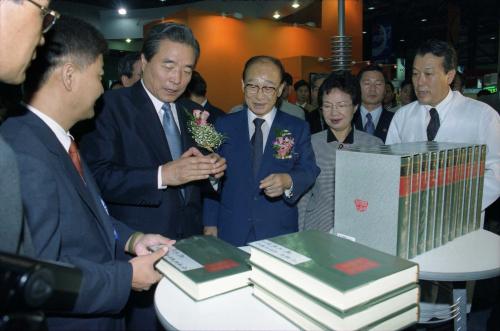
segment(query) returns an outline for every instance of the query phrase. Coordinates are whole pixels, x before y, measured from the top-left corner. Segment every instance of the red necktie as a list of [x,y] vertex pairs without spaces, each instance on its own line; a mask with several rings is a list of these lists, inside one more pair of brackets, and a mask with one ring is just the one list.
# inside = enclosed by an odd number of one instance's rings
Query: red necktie
[[78,150],[76,143],[72,140],[71,141],[71,142],[68,153],[77,171],[82,179],[83,180],[84,180],[83,171]]

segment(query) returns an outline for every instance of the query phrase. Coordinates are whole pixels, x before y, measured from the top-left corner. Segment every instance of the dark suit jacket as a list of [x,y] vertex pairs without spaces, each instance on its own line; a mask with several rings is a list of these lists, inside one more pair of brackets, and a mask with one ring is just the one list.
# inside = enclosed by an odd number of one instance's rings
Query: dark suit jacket
[[[246,245],[250,231],[254,231],[257,240],[298,231],[298,219],[296,203],[302,194],[312,186],[319,172],[311,144],[309,129],[306,122],[288,114],[278,111],[274,120],[267,140],[261,165],[256,178],[253,177],[251,149],[248,126],[247,108],[242,111],[231,114],[218,120],[215,127],[227,137],[226,142],[219,148],[220,155],[226,158],[228,167],[221,183],[220,200],[205,199],[204,214],[204,224],[208,226],[217,226],[220,238],[236,246]],[[287,173],[292,177],[293,185],[293,195],[289,198],[268,198],[259,188],[259,182],[272,173]],[[274,156],[273,143],[276,138],[276,130],[288,129],[291,133],[295,141],[291,159],[278,159]]]
[[318,108],[317,108],[309,112],[305,110],[305,114],[306,120],[309,124],[310,130],[312,134],[323,131],[325,128],[326,130],[326,125],[320,113],[322,111]]
[[[380,138],[385,143],[386,138],[389,127],[393,117],[394,113],[389,111],[383,108],[376,128],[375,129],[374,136]],[[352,120],[355,126],[355,128],[361,131],[365,131],[363,127],[359,108],[355,113]]]
[[[163,190],[158,189],[157,175],[159,166],[172,160],[167,141],[160,121],[152,103],[140,81],[131,87],[106,92],[101,103],[102,108],[97,111],[94,130],[82,137],[80,149],[90,167],[108,205],[110,214],[138,230],[147,233],[157,233],[176,239],[202,233],[200,183],[185,185],[185,199],[180,193],[179,187],[169,187]],[[175,103],[181,128],[181,138],[184,151],[195,144],[187,130],[187,112],[200,106],[188,100],[184,99]]]
[[221,117],[225,116],[226,114],[224,111],[219,108],[214,106],[207,100],[206,105],[205,103],[204,109],[208,111],[210,114],[209,120],[211,119],[212,121],[210,122],[215,123],[218,118]]
[[75,265],[83,272],[83,280],[77,301],[71,313],[84,315],[71,315],[64,316],[50,315],[48,322],[49,328],[66,329],[70,330],[119,329],[123,327],[123,321],[114,315],[105,315],[118,313],[125,306],[131,289],[132,269],[130,263],[115,260],[116,250],[123,250],[126,241],[133,231],[108,215],[101,202],[99,191],[88,168],[83,163],[83,168],[86,185],[81,180],[69,156],[55,135],[43,121],[31,112],[25,111],[22,115],[10,118],[2,125],[0,131],[15,152],[19,166],[22,197],[23,205],[31,232],[37,257],[65,262]]

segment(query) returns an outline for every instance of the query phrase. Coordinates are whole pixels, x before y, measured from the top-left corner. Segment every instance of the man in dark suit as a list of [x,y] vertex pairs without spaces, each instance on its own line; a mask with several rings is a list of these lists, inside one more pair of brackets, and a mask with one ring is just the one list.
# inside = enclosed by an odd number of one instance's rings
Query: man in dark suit
[[361,91],[361,105],[355,114],[353,120],[356,129],[361,130],[380,138],[385,142],[388,130],[394,113],[391,112],[383,108],[382,103],[385,92],[385,84],[386,80],[382,70],[378,65],[369,65],[360,70],[358,75],[358,79],[360,83]]
[[[110,217],[89,169],[79,156],[77,148],[68,130],[80,120],[92,117],[94,101],[102,94],[103,53],[106,49],[106,41],[98,31],[87,23],[65,16],[46,36],[46,44],[40,48],[38,56],[29,69],[25,86],[27,94],[26,105],[21,106],[20,115],[8,119],[0,129],[1,134],[14,150],[19,165],[23,205],[33,240],[36,257],[70,263],[82,270],[83,278],[78,297],[73,309],[64,315],[53,314],[48,317],[48,329],[67,330],[122,330],[125,322],[117,315],[125,307],[131,288],[140,291],[146,290],[161,278],[154,268],[154,263],[166,253],[166,247],[153,254],[148,253],[147,246],[160,244],[171,245],[172,241],[158,235],[147,235],[135,232],[124,224]],[[140,255],[127,262],[115,259],[118,250]]]
[[302,120],[278,110],[275,105],[284,87],[283,80],[284,69],[280,61],[268,56],[257,56],[248,60],[243,71],[242,87],[247,107],[242,111],[227,116],[218,120],[216,126],[227,138],[220,150],[220,154],[227,159],[228,168],[224,177],[219,183],[221,186],[219,199],[205,199],[204,214],[205,233],[218,236],[222,239],[236,246],[242,246],[252,241],[298,231],[298,218],[296,204],[300,197],[312,186],[319,172],[312,149],[308,124]]
[[[0,82],[11,84],[21,84],[25,78],[25,72],[35,53],[36,47],[44,42],[42,31],[46,32],[56,21],[58,14],[50,11],[44,15],[40,15],[40,8],[28,1],[0,1],[0,9],[2,24],[0,31],[0,44],[2,48],[0,52]],[[20,192],[19,175],[14,153],[4,140],[0,136],[0,221],[2,225],[2,231],[0,231],[0,251],[33,255],[33,250],[28,229],[24,222]],[[50,1],[45,0],[40,0],[38,4],[48,9]]]
[[[199,107],[188,99],[177,100],[183,93],[190,79],[199,55],[199,46],[189,27],[174,23],[162,23],[153,27],[144,41],[141,58],[143,73],[143,79],[130,87],[106,92],[96,118],[95,130],[83,136],[81,146],[82,153],[88,161],[112,216],[141,231],[159,233],[170,238],[179,239],[202,233],[200,187],[210,175],[220,178],[225,168],[225,161],[215,154],[205,156],[194,147],[194,142],[187,129],[190,112]],[[157,323],[152,293],[140,293],[131,298],[132,311],[129,315],[128,328],[150,330],[161,326]]]
[[218,117],[224,116],[225,112],[210,103],[206,96],[207,90],[207,86],[206,82],[199,72],[193,71],[191,79],[186,89],[186,97],[192,101],[202,106],[204,110],[208,111],[210,113],[210,117],[208,119],[209,122],[214,123]]

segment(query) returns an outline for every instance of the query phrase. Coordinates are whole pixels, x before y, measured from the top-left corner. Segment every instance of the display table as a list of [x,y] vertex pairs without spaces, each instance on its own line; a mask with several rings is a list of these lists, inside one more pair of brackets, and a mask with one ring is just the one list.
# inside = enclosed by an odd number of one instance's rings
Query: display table
[[490,278],[500,275],[500,236],[488,231],[482,229],[467,234],[437,248],[416,257],[411,260],[418,263],[420,268],[419,275],[419,279],[438,281],[454,281],[453,294],[454,305],[459,309],[456,312],[454,322],[455,330],[465,331],[467,327],[466,311],[467,300],[465,286],[466,281],[478,280]]
[[296,326],[261,302],[252,295],[252,287],[247,287],[197,302],[192,299],[164,277],[158,285],[155,294],[155,308],[161,324],[168,330],[292,330],[299,330]]

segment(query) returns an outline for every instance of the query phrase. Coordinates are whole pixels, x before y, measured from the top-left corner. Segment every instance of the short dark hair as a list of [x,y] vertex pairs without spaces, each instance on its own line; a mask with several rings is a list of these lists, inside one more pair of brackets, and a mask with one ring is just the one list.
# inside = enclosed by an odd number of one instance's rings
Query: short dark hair
[[197,96],[206,96],[207,90],[207,86],[206,82],[199,72],[193,70],[192,74],[191,79],[188,85],[187,86],[186,91],[188,92],[188,96],[193,94]]
[[245,81],[247,72],[250,67],[254,64],[259,63],[270,63],[275,65],[278,69],[280,73],[280,84],[283,82],[285,70],[280,60],[276,58],[270,56],[264,55],[259,55],[257,56],[251,57],[245,64],[242,76],[243,81]]
[[44,35],[45,39],[45,44],[37,49],[37,56],[28,69],[24,89],[28,96],[37,91],[46,80],[53,70],[69,57],[76,63],[83,68],[88,66],[95,62],[99,55],[104,54],[107,50],[107,43],[103,35],[92,25],[80,19],[64,15],[58,21],[51,30]]
[[360,82],[362,78],[363,74],[369,71],[376,71],[381,73],[384,79],[384,82],[387,82],[387,80],[381,66],[380,66],[376,64],[369,64],[361,69],[358,74],[357,77],[358,81]]
[[283,82],[285,82],[288,86],[292,86],[293,82],[293,79],[291,75],[287,72],[286,71],[283,75]]
[[329,74],[325,73],[318,73],[320,74],[313,75],[311,79],[311,88],[314,88],[315,83],[320,79],[325,79],[327,78]]
[[309,85],[306,81],[302,79],[302,80],[297,81],[293,86],[295,91],[297,91],[300,87],[305,86],[309,89],[310,86]]
[[131,78],[133,74],[133,66],[136,62],[140,60],[140,56],[141,56],[139,52],[134,52],[128,54],[124,56],[119,60],[117,70],[119,79],[122,75],[124,75],[129,78]]
[[416,52],[416,56],[423,56],[427,54],[431,54],[435,56],[444,58],[443,67],[446,74],[451,70],[455,70],[457,66],[457,55],[456,51],[453,46],[449,43],[441,40],[435,39],[428,39],[422,44],[418,48]]
[[164,40],[167,40],[187,45],[192,47],[195,53],[195,64],[200,56],[200,47],[198,42],[194,36],[191,29],[186,25],[173,22],[167,22],[158,24],[152,27],[143,42],[142,53],[148,62],[151,60],[157,52],[159,47],[159,43]]
[[335,87],[345,93],[350,95],[353,105],[358,105],[360,102],[360,85],[356,77],[353,76],[350,72],[346,71],[335,71],[328,75],[328,76],[322,84],[319,91],[318,96],[318,104],[322,106],[323,96],[325,94],[329,94]]

